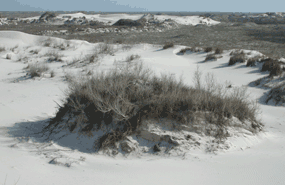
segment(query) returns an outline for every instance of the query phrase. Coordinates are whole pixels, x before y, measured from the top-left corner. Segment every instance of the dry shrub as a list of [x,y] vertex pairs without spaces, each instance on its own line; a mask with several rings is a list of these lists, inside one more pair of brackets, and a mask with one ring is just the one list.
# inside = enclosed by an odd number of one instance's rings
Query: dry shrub
[[11,54],[7,54],[6,57],[6,59],[11,60],[11,56],[12,58]]
[[105,54],[114,55],[115,51],[113,46],[109,44],[105,43],[100,43],[96,48],[98,54]]
[[42,73],[47,71],[49,70],[49,66],[48,68],[47,64],[41,64],[43,63],[39,64],[37,63],[35,64],[29,64],[26,69],[28,70],[28,74],[33,78],[34,77],[40,77]]
[[130,62],[136,59],[138,59],[142,56],[135,54],[136,55],[133,54],[131,55],[126,57],[125,62]]
[[64,55],[59,53],[58,51],[49,51],[44,55],[49,57],[48,60],[50,62],[56,61],[60,62],[64,61],[62,59],[63,56],[64,58]]
[[182,54],[183,54],[187,52],[187,51],[191,51],[191,48],[187,47],[182,49],[177,53]]
[[42,40],[42,44],[44,47],[48,47],[52,46],[55,41],[53,40],[49,37],[48,38],[43,41]]
[[272,76],[278,76],[282,74],[283,72],[282,68],[281,68],[280,64],[276,63],[274,63],[271,70],[269,75]]
[[[101,130],[105,133],[96,140],[96,145],[97,149],[108,147],[114,147],[115,143],[123,139],[127,136],[136,133],[139,129],[143,120],[148,119],[154,119],[158,120],[163,118],[173,120],[180,124],[201,124],[201,119],[222,129],[228,124],[228,118],[235,116],[241,121],[248,120],[252,121],[254,128],[256,125],[256,113],[257,109],[251,102],[247,101],[246,89],[233,89],[232,93],[226,93],[227,89],[222,85],[217,84],[212,75],[208,75],[206,79],[206,86],[201,83],[201,73],[195,71],[195,87],[186,86],[182,81],[182,77],[179,82],[171,75],[162,74],[161,77],[154,76],[151,70],[143,67],[143,63],[127,63],[124,67],[111,70],[106,72],[96,73],[91,77],[84,77],[69,80],[69,88],[66,94],[66,99],[64,105],[60,107],[56,115],[44,129],[43,132],[48,132],[52,134],[56,128],[67,129],[71,132],[77,131],[81,135],[93,136],[93,132]],[[218,137],[226,137],[226,133],[220,132]],[[61,121],[65,118],[64,122]]]
[[33,54],[37,54],[41,51],[38,49],[34,49],[36,50],[32,50],[29,52]]
[[264,62],[264,63],[261,70],[262,72],[267,71],[271,72],[270,73],[270,76],[277,76],[282,74],[282,72],[283,72],[281,67],[278,61],[271,58],[267,58],[269,59],[265,59],[261,61]]
[[215,53],[216,54],[222,54],[223,53],[223,49],[219,48],[216,48]]
[[6,51],[6,48],[4,47],[0,47],[0,52]]
[[246,66],[248,67],[252,67],[257,65],[258,59],[256,58],[250,58],[247,62]]
[[211,47],[207,47],[203,50],[206,52],[210,52],[214,49]]
[[205,59],[205,61],[209,61],[212,60],[216,61],[217,60],[217,56],[214,54],[208,54]]
[[163,49],[167,49],[175,46],[173,45],[175,44],[169,42],[165,43],[165,45],[163,47]]
[[246,61],[245,56],[245,54],[239,53],[241,54],[232,55],[234,56],[230,57],[229,64],[227,65],[233,65],[237,63],[242,63]]
[[285,84],[282,84],[276,87],[271,89],[266,100],[266,102],[267,104],[269,100],[273,99],[275,101],[275,105],[280,104],[278,103],[284,104],[285,102]]

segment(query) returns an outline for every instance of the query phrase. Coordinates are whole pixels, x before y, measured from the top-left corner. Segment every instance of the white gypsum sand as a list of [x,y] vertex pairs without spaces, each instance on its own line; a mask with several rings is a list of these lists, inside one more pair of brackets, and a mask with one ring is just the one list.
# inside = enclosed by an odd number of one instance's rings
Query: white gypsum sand
[[[125,157],[120,155],[114,158],[88,151],[88,147],[92,145],[92,140],[78,139],[69,137],[70,141],[63,139],[59,141],[46,142],[38,138],[26,137],[28,132],[27,128],[33,125],[35,130],[43,121],[54,116],[57,110],[56,106],[64,96],[64,91],[67,87],[65,73],[84,74],[91,70],[107,70],[114,66],[114,61],[123,60],[131,54],[137,54],[141,56],[140,60],[158,73],[163,72],[169,72],[178,78],[183,72],[184,82],[189,85],[193,85],[193,76],[198,65],[201,71],[205,74],[209,72],[213,73],[220,82],[230,81],[232,85],[237,87],[246,86],[251,82],[259,78],[267,76],[268,72],[256,72],[257,67],[245,67],[245,63],[228,66],[229,56],[230,51],[224,51],[222,58],[212,62],[202,62],[208,53],[189,53],[182,55],[175,55],[183,46],[177,46],[161,51],[162,46],[155,46],[147,44],[139,44],[126,51],[121,49],[119,45],[114,45],[115,55],[101,54],[99,62],[87,63],[82,62],[85,56],[94,53],[94,48],[99,44],[91,44],[84,41],[73,41],[67,42],[62,39],[35,36],[13,31],[0,31],[0,44],[5,46],[6,50],[0,53],[0,171],[0,183],[23,185],[54,184],[164,184],[217,184],[221,185],[232,184],[282,184],[285,180],[284,174],[285,158],[285,118],[284,107],[259,103],[261,112],[258,116],[264,125],[264,131],[254,135],[246,133],[228,138],[229,148],[219,150],[215,153],[207,153],[203,147],[190,150],[184,150],[185,156],[136,155]],[[24,68],[33,63],[47,64],[50,68],[38,77],[30,78]],[[248,87],[251,99],[258,99],[270,90],[253,87]],[[63,55],[61,61],[47,62],[48,58],[45,54],[51,51],[56,51]],[[63,43],[65,50],[60,50],[55,46],[59,43]],[[202,143],[206,141],[204,137],[198,135],[196,139]],[[45,42],[51,40],[50,47],[44,46]],[[49,75],[52,70],[56,73],[53,78]],[[10,60],[6,59],[7,53],[12,55]],[[19,56],[28,60],[17,61]],[[38,54],[33,54],[32,50],[39,50]],[[251,55],[258,55],[258,52],[252,51]]]

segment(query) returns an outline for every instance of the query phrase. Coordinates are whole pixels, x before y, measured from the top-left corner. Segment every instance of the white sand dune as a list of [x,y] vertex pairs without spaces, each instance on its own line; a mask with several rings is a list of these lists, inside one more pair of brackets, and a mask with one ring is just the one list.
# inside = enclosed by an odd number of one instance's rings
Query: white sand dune
[[[274,185],[285,184],[285,114],[284,107],[259,103],[261,111],[259,117],[265,126],[264,131],[256,135],[245,134],[241,137],[229,137],[230,148],[226,150],[219,150],[217,154],[207,153],[202,149],[186,151],[184,158],[178,157],[163,157],[152,155],[125,158],[120,156],[113,158],[98,154],[80,151],[80,148],[72,148],[76,143],[67,143],[64,147],[59,143],[51,143],[41,142],[33,138],[20,138],[25,135],[25,126],[40,125],[42,121],[56,115],[56,102],[60,102],[63,97],[63,92],[67,85],[63,80],[64,72],[80,73],[84,69],[91,69],[106,70],[111,68],[115,59],[120,60],[131,54],[139,54],[142,61],[156,72],[168,72],[179,78],[182,73],[186,84],[193,85],[192,78],[198,64],[203,73],[212,72],[220,82],[230,81],[234,86],[246,86],[252,81],[269,74],[257,72],[257,67],[248,68],[243,64],[237,64],[233,66],[227,66],[230,51],[225,51],[222,58],[217,61],[203,63],[206,53],[194,53],[181,56],[175,53],[185,46],[178,46],[164,50],[160,50],[161,46],[155,46],[147,44],[136,45],[128,51],[118,50],[114,56],[105,56],[102,60],[100,66],[90,64],[87,68],[63,67],[68,61],[48,64],[50,68],[56,72],[56,76],[52,78],[38,77],[34,79],[23,79],[26,73],[23,69],[29,63],[17,62],[13,59],[8,61],[5,57],[7,53],[14,53],[16,59],[19,54],[30,59],[26,62],[37,61],[42,62],[46,60],[43,55],[49,49],[39,44],[40,37],[13,31],[0,31],[0,44],[6,47],[6,51],[0,52],[0,183],[13,184],[19,179],[17,185],[84,184],[123,184],[127,185],[140,184],[160,184],[171,185],[175,184],[232,185]],[[68,60],[80,56],[81,52],[90,52],[95,45],[83,41],[70,41],[71,47],[61,52],[65,55],[64,59]],[[252,87],[248,87],[251,99],[261,99],[268,90]],[[30,50],[36,47],[42,49],[38,55],[31,55]],[[9,48],[16,45],[20,47],[13,52]],[[91,143],[78,143],[83,148]],[[106,21],[116,18],[105,16]],[[258,52],[252,51],[252,55],[258,55]],[[17,78],[19,82],[13,83]]]
[[[212,20],[213,19],[207,18],[209,19],[204,19],[203,17],[195,16],[184,16],[164,15],[156,15],[150,16],[150,14],[122,14],[124,13],[118,14],[92,14],[92,15],[81,13],[74,13],[70,14],[60,14],[55,17],[59,22],[63,23],[64,21],[71,20],[75,18],[79,19],[85,17],[86,20],[91,21],[97,21],[105,23],[107,25],[112,25],[118,21],[118,20],[122,19],[139,20],[139,19],[144,18],[148,20],[152,19],[158,22],[163,22],[170,19],[181,25],[195,25],[203,23],[205,24],[212,25],[219,24],[220,22]],[[40,16],[36,16],[36,17],[23,18],[22,20],[37,20],[41,17]]]

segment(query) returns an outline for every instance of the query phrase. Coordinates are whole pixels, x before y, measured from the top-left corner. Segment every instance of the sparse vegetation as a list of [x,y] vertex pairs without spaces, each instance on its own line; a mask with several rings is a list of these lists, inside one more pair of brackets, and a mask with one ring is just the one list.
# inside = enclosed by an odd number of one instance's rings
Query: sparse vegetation
[[163,49],[167,49],[175,46],[174,45],[174,44],[170,42],[169,42],[165,43],[165,45],[163,47]]
[[49,66],[48,68],[47,64],[39,63],[41,64],[37,63],[35,64],[29,64],[26,69],[28,70],[28,74],[33,78],[35,77],[39,77],[41,76],[43,72],[45,72],[49,70]]
[[275,105],[280,104],[278,103],[284,104],[285,102],[285,83],[284,83],[280,85],[271,89],[268,95],[268,97],[266,101],[267,104],[271,99],[275,101]]
[[222,54],[223,52],[224,51],[220,48],[216,48],[215,53],[216,54]]
[[252,67],[257,65],[258,59],[259,58],[254,57],[256,58],[250,58],[247,62],[246,66],[248,67]]
[[205,59],[205,61],[209,61],[212,60],[216,61],[217,60],[217,56],[214,54],[208,54]]
[[211,47],[207,47],[203,50],[206,52],[210,52],[214,49]]
[[182,49],[179,51],[179,54],[183,54],[187,52],[187,51],[191,51],[191,48],[187,47]]
[[130,62],[136,59],[138,59],[142,56],[135,54],[137,55],[132,54],[132,55],[126,57],[125,62]]
[[62,57],[64,57],[64,55],[59,53],[58,51],[50,51],[48,52],[44,55],[50,57],[48,58],[48,62],[59,61],[57,62],[62,62],[62,60],[63,62]]
[[4,47],[0,47],[0,52],[6,51],[6,48]]
[[271,58],[268,58],[261,61],[265,63],[262,66],[261,72],[268,71],[270,72],[270,76],[276,76],[281,75],[283,71],[278,61]]
[[100,43],[97,47],[97,53],[100,54],[105,54],[114,55],[115,51],[113,46],[109,44],[105,43]]
[[11,54],[6,54],[6,59],[11,60],[11,56],[12,58]]
[[[78,134],[83,134],[89,136],[93,136],[93,132],[100,130],[104,130],[103,135],[98,138],[95,143],[95,149],[101,149],[107,147],[114,147],[116,142],[126,138],[126,136],[131,135],[138,132],[143,120],[150,119],[156,119],[158,120],[163,118],[173,120],[181,125],[199,125],[205,120],[208,124],[215,125],[217,129],[215,137],[220,138],[227,137],[226,127],[230,118],[235,117],[242,121],[248,120],[252,123],[249,129],[253,132],[261,128],[255,117],[257,109],[254,103],[247,100],[246,89],[232,88],[232,93],[227,93],[227,88],[217,83],[212,75],[207,76],[205,85],[202,84],[201,77],[201,73],[197,70],[194,76],[195,83],[195,87],[190,87],[183,84],[182,77],[178,83],[171,75],[163,75],[159,78],[153,74],[151,70],[143,67],[142,63],[127,64],[124,69],[120,69],[116,68],[105,73],[103,72],[94,74],[91,78],[82,77],[78,79],[73,78],[68,81],[69,87],[64,105],[60,107],[56,115],[43,130],[44,133],[52,134],[56,128],[67,129],[71,132],[78,130]],[[70,117],[66,121],[62,122],[63,118],[67,115]]]
[[36,50],[31,50],[30,53],[34,54],[38,54],[40,51],[40,49],[34,49]]
[[237,63],[242,63],[246,61],[245,56],[245,54],[241,52],[241,53],[233,55],[234,56],[230,57],[229,64],[227,65],[233,65]]

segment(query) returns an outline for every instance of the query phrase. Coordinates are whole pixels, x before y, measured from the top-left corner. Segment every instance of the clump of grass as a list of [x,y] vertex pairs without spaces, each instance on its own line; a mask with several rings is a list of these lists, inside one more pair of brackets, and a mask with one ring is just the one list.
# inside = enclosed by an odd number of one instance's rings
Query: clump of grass
[[83,60],[86,61],[88,61],[90,63],[95,63],[99,61],[99,56],[97,52],[96,51],[91,54],[85,56]]
[[114,55],[115,51],[114,47],[112,45],[105,43],[101,43],[97,46],[96,50],[97,48],[97,53],[100,54],[105,54]]
[[54,43],[53,48],[63,50],[65,50],[70,47],[70,41],[66,41],[64,42],[56,43],[58,42]]
[[210,61],[211,60],[216,61],[217,60],[217,56],[214,54],[208,54],[205,59],[205,61]]
[[12,53],[13,51],[14,53],[19,46],[17,45],[12,48],[11,49]]
[[[114,147],[116,142],[126,138],[126,136],[137,133],[141,126],[143,120],[154,119],[158,120],[163,118],[173,120],[181,125],[186,125],[201,124],[201,120],[206,120],[208,124],[214,124],[220,129],[214,137],[227,137],[227,133],[223,131],[228,124],[228,119],[234,116],[242,121],[250,120],[252,124],[250,127],[252,131],[260,128],[260,124],[256,120],[256,113],[257,109],[252,103],[247,100],[246,89],[233,88],[232,94],[227,93],[227,88],[218,84],[209,74],[205,86],[201,81],[201,73],[196,72],[194,77],[195,87],[190,87],[184,84],[181,77],[179,83],[172,75],[161,75],[161,77],[154,76],[152,70],[144,68],[142,63],[134,63],[131,67],[128,63],[125,68],[120,69],[116,68],[107,72],[96,73],[91,77],[82,77],[78,79],[72,79],[68,81],[69,86],[65,100],[64,105],[60,107],[56,115],[42,131],[52,134],[56,128],[67,129],[71,132],[77,131],[79,134],[83,134],[91,137],[95,131],[104,130],[103,134],[96,139],[95,146],[98,150],[107,147]],[[63,118],[68,115],[72,116],[63,122]]]
[[138,59],[142,56],[136,54],[132,54],[132,55],[126,57],[125,62],[130,62],[136,59]]
[[50,47],[54,42],[49,36],[46,40],[42,41],[42,45],[45,47]]
[[57,62],[62,62],[62,60],[63,62],[62,57],[64,57],[64,55],[59,53],[58,51],[50,51],[48,52],[44,55],[50,57],[48,58],[48,62],[59,61]]
[[30,53],[34,54],[38,54],[40,51],[40,49],[34,49],[36,50],[31,50]]
[[233,65],[237,63],[242,63],[246,61],[245,56],[245,54],[244,53],[240,53],[235,55],[234,54],[231,58],[230,56],[229,64],[227,65]]
[[216,54],[222,54],[223,53],[223,49],[219,48],[216,48],[215,53]]
[[2,52],[6,51],[6,48],[4,47],[0,47],[0,52]]
[[45,72],[49,70],[49,66],[48,68],[47,64],[39,63],[41,64],[37,63],[35,64],[29,64],[26,69],[28,70],[28,74],[33,78],[35,77],[39,77],[41,76],[43,72]]
[[266,100],[266,102],[267,104],[269,100],[273,99],[275,101],[275,105],[280,104],[278,103],[284,104],[285,102],[285,84],[282,84],[278,86],[271,89]]
[[174,45],[174,44],[170,42],[169,42],[165,43],[165,45],[163,47],[163,49],[167,49],[175,46]]
[[278,76],[282,74],[283,72],[282,68],[281,68],[280,64],[276,63],[274,63],[270,72],[269,76],[272,76],[270,77],[274,76]]
[[187,52],[187,51],[191,51],[191,48],[187,47],[182,49],[177,53],[182,54],[183,54]]
[[256,58],[250,58],[247,62],[246,66],[248,67],[252,67],[257,65],[257,63],[258,59]]
[[50,72],[51,78],[55,77],[55,72],[53,71]]
[[11,56],[12,58],[11,54],[6,54],[6,59],[11,60]]
[[206,52],[207,52],[207,53],[212,51],[214,49],[211,47],[207,47],[203,50]]

